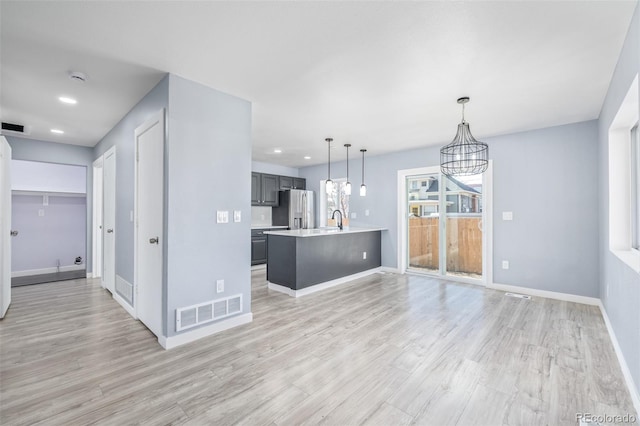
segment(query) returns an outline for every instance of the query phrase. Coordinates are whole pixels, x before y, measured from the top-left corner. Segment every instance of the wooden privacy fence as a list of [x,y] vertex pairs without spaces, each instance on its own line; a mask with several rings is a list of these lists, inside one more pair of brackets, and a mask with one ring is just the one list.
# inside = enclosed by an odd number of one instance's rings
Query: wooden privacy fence
[[[482,275],[482,242],[481,217],[449,217],[446,224],[447,236],[447,272],[458,272]],[[409,246],[410,266],[431,269],[439,270],[439,217],[410,217],[409,222]]]

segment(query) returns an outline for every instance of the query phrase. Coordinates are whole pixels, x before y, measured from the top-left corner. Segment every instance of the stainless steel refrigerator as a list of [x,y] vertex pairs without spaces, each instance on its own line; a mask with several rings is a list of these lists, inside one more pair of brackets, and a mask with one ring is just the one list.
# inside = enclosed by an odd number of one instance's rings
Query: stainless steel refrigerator
[[293,190],[280,191],[279,196],[279,207],[273,207],[272,214],[272,224],[278,226],[287,226],[291,229],[306,229],[315,227],[314,204],[314,195],[313,191],[307,190]]

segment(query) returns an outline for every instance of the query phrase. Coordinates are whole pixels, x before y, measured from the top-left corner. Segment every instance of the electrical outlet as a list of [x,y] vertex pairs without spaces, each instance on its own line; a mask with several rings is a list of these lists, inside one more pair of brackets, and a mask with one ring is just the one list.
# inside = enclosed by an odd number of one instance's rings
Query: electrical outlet
[[38,216],[40,217],[44,217],[45,215],[45,210],[43,209],[39,209],[38,212]]
[[503,260],[502,263],[502,269],[507,270],[509,269],[509,261],[505,260]]
[[370,213],[368,209],[366,209],[365,212],[365,216],[369,216]]
[[513,212],[507,211],[506,211],[502,213],[502,217],[504,221],[509,221],[513,220]]
[[354,219],[356,219],[357,215],[356,212],[352,212],[351,214],[351,218]]
[[216,292],[219,293],[224,292],[224,280],[221,279],[216,281]]
[[362,257],[363,255],[363,260],[366,260],[367,256],[367,252],[365,251],[364,250]]
[[241,211],[239,210],[234,210],[234,222],[241,222]]

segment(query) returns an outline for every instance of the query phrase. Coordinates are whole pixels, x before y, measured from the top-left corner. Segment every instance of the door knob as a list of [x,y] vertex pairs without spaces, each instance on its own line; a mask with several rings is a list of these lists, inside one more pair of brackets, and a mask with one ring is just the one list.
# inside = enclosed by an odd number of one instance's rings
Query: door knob
[[158,244],[159,242],[159,237],[153,237],[155,238],[150,238],[149,241],[150,244]]
[[16,230],[11,230],[10,233],[11,236],[13,237],[17,236],[19,232]]
[[107,229],[107,233],[113,233],[113,229]]

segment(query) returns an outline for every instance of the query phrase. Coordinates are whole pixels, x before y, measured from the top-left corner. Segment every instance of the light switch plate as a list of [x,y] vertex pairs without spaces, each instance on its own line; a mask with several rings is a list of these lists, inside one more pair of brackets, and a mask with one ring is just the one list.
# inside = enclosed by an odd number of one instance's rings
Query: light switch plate
[[365,212],[365,216],[369,216],[369,212],[370,213],[368,209],[366,209]]
[[502,217],[504,221],[509,221],[513,220],[513,212],[507,211],[506,211],[502,213]]
[[217,223],[228,223],[229,218],[228,211],[217,211]]
[[216,292],[219,293],[224,292],[224,280],[217,280],[216,283]]
[[239,210],[234,210],[234,222],[241,222],[241,211]]
[[356,212],[352,212],[351,214],[351,218],[354,219],[358,218],[357,217],[357,216]]

